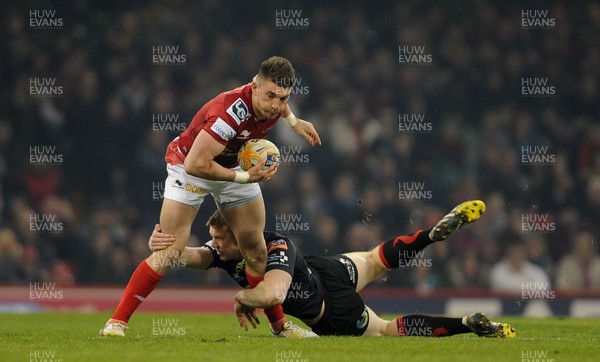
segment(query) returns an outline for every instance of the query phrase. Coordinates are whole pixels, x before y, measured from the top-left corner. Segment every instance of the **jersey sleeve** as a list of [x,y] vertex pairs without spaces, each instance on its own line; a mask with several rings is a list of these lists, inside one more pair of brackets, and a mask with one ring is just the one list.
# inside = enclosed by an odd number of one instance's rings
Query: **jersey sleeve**
[[292,276],[294,271],[296,255],[296,248],[292,245],[288,245],[287,241],[283,239],[277,239],[268,243],[267,247],[268,251],[267,252],[268,256],[266,266],[266,272],[273,270],[281,270],[286,272]]
[[201,246],[201,247],[207,249],[211,254],[213,256],[213,260],[209,266],[208,269],[213,268],[224,268],[223,262],[221,260],[216,250],[212,245],[210,241]]
[[211,116],[205,124],[204,129],[207,132],[220,143],[225,145],[237,135],[241,127],[241,123],[245,121],[250,115],[249,108],[241,97],[232,99],[226,96],[224,104],[215,104],[211,110]]
[[219,116],[209,118],[203,129],[208,133],[218,142],[223,145],[227,145],[227,143],[237,135],[238,130],[231,125],[231,122],[229,122]]

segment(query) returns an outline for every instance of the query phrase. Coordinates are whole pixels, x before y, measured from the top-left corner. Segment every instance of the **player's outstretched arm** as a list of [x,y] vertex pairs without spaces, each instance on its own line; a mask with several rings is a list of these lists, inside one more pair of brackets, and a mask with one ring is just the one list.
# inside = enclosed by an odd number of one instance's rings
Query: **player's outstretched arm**
[[[213,256],[206,248],[198,247],[186,247],[179,258],[180,264],[190,269],[198,269],[205,270],[209,268],[213,260]],[[148,243],[150,250],[154,252],[159,252],[166,249],[175,242],[175,235],[162,233],[161,230],[160,224],[156,224]]]
[[237,293],[235,300],[243,305],[254,308],[272,308],[283,303],[292,280],[292,276],[286,272],[281,270],[271,270],[265,273],[264,279],[255,287],[251,289],[245,289]]
[[299,135],[304,138],[313,146],[317,145],[321,145],[321,140],[319,135],[312,123],[302,119],[297,118],[293,113],[290,108],[288,104],[282,113],[282,117],[295,132]]
[[311,122],[306,121],[302,119],[297,119],[297,124],[291,128],[298,134],[304,138],[313,146],[317,145],[321,145],[321,140],[319,135]]

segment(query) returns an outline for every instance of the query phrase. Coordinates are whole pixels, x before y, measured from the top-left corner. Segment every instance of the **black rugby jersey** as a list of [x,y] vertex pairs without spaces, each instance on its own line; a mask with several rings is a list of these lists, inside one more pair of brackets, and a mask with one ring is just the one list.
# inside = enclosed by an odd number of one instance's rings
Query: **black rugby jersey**
[[[266,272],[273,270],[281,270],[291,275],[292,280],[282,306],[285,313],[301,319],[313,319],[319,315],[324,297],[320,281],[315,271],[309,268],[301,253],[291,240],[277,233],[265,231],[264,236],[267,246],[267,259]],[[208,268],[220,268],[225,270],[241,287],[245,288],[249,285],[245,273],[245,260],[237,260],[221,261],[217,252],[208,242],[204,246],[213,254],[213,261]]]

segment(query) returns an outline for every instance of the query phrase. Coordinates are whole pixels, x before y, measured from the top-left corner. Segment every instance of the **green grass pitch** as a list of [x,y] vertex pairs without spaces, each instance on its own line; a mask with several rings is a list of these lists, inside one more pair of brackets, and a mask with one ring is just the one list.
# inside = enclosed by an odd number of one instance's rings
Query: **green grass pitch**
[[131,321],[126,338],[97,338],[97,333],[109,315],[108,313],[79,314],[65,313],[42,313],[38,314],[0,314],[0,361],[44,361],[48,362],[89,361],[268,361],[276,362],[293,361],[412,361],[553,361],[600,361],[600,319],[575,319],[567,318],[533,319],[515,317],[493,318],[511,323],[517,330],[519,337],[513,340],[480,338],[472,334],[443,338],[324,337],[308,340],[289,340],[271,337],[264,315],[259,329],[245,332],[238,326],[233,314],[145,313],[137,313]]

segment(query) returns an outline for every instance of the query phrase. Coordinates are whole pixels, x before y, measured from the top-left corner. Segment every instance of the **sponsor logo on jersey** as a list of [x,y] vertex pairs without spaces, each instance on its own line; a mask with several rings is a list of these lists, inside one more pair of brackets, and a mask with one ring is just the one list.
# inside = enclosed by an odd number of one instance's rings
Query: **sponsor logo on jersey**
[[241,98],[238,98],[227,110],[226,112],[236,121],[238,125],[242,122],[249,116],[249,112],[248,108]]
[[352,283],[356,284],[356,273],[354,265],[347,259],[345,258],[340,257],[338,260],[346,267],[349,277]]
[[356,325],[357,329],[361,330],[367,327],[368,325],[369,320],[369,316],[367,308],[365,306],[363,313],[362,313],[360,318],[356,323]]
[[268,244],[268,253],[269,253],[275,250],[280,249],[286,250],[288,249],[286,241],[283,239],[279,239],[273,241]]
[[247,130],[242,130],[244,131],[240,132],[236,138],[241,139],[249,139],[252,133],[251,132]]
[[234,129],[230,126],[222,119],[219,116],[213,125],[209,128],[225,141],[228,141],[235,137],[236,133]]
[[267,264],[271,264],[271,265],[275,264],[288,266],[288,262],[289,258],[288,257],[283,250],[278,252],[280,253],[276,253],[269,255],[267,262]]

